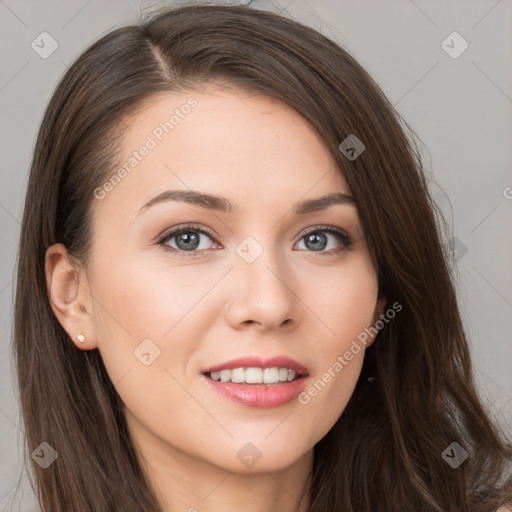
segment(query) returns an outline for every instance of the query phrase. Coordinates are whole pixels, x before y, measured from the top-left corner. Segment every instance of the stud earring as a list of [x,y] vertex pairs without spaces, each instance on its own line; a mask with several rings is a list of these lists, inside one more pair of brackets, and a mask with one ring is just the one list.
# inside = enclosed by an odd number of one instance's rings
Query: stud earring
[[81,333],[79,333],[77,337],[77,338],[80,343],[84,343],[86,339],[84,335]]

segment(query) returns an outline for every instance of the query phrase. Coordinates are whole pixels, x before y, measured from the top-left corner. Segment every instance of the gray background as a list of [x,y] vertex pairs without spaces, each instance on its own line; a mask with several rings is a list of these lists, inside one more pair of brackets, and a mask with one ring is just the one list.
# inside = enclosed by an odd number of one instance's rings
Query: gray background
[[[512,347],[510,336],[512,328],[512,146],[510,142],[512,123],[512,0],[459,0],[450,2],[419,0],[340,0],[281,0],[272,10],[285,9],[293,17],[315,28],[344,46],[367,69],[422,140],[425,165],[437,182],[431,189],[452,227],[457,253],[457,285],[459,301],[473,354],[475,369],[482,395],[490,410],[512,431]],[[165,2],[142,3],[134,0],[39,1],[0,0],[0,20],[3,62],[1,67],[0,100],[3,115],[1,125],[0,250],[0,324],[2,328],[0,352],[0,510],[37,511],[20,458],[23,431],[15,398],[14,375],[11,359],[12,303],[14,290],[13,275],[28,169],[35,138],[44,108],[59,78],[79,52],[113,27],[136,21],[140,13]],[[454,30],[470,45],[458,58],[451,58],[441,44]],[[44,60],[31,46],[33,41],[40,42],[42,32],[48,32],[58,43],[57,50]],[[456,51],[461,48],[460,41],[446,42]],[[21,492],[15,492],[18,479],[22,481]],[[264,7],[270,4],[256,1],[254,7]]]

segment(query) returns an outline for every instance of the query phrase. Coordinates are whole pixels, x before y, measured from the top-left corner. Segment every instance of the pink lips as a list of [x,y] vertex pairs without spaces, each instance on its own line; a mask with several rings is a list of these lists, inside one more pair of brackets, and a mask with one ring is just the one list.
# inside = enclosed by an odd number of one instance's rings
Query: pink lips
[[[238,403],[255,408],[269,408],[281,406],[295,399],[305,387],[309,373],[307,369],[296,361],[287,357],[279,356],[266,359],[252,356],[229,361],[204,369],[202,378],[206,380],[213,389],[222,395]],[[241,367],[282,368],[288,368],[296,371],[300,378],[289,382],[281,382],[274,384],[246,384],[216,381],[203,374],[226,369],[232,369]]]

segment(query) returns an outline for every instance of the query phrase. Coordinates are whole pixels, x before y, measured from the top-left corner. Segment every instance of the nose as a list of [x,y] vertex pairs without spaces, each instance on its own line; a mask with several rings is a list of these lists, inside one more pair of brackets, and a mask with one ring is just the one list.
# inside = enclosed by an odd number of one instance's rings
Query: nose
[[294,289],[295,285],[291,269],[277,256],[275,251],[265,249],[261,255],[254,261],[250,263],[236,254],[233,270],[229,273],[232,284],[228,309],[226,314],[228,323],[235,329],[255,328],[259,330],[289,329],[294,327],[298,322],[298,309],[300,300]]

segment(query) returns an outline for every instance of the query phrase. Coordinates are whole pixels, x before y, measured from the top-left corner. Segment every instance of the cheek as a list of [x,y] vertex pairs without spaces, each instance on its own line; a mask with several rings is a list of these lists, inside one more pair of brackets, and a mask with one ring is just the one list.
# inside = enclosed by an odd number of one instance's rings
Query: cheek
[[329,285],[318,289],[315,294],[317,314],[322,320],[326,328],[325,333],[314,347],[318,363],[307,388],[299,397],[299,402],[305,409],[305,414],[312,417],[321,417],[322,421],[315,424],[314,438],[319,438],[326,434],[345,409],[355,388],[364,360],[364,351],[370,339],[365,330],[373,324],[378,291],[376,275],[369,259],[362,258],[345,267],[338,277],[330,280]]
[[352,357],[350,362],[343,364],[337,359],[338,355],[343,358],[342,354],[334,354],[320,374],[315,374],[304,391],[298,397],[299,407],[303,408],[301,412],[301,416],[311,418],[311,428],[309,440],[313,444],[323,437],[333,426],[342,414],[351,398],[361,371],[364,355],[362,351]]
[[324,279],[325,285],[318,287],[315,294],[317,314],[325,322],[326,330],[324,338],[325,355],[332,357],[347,350],[353,340],[366,328],[373,324],[378,292],[378,285],[375,271],[369,258],[366,254],[364,257],[355,257],[344,267],[340,268],[339,274],[331,272],[328,279]]
[[124,257],[121,264],[115,265],[99,259],[94,269],[94,293],[96,300],[94,306],[94,320],[100,353],[108,373],[127,409],[144,422],[158,421],[179,431],[179,423],[171,413],[177,402],[180,406],[180,415],[198,414],[193,402],[179,383],[183,381],[183,375],[191,356],[196,351],[201,329],[207,329],[201,322],[206,323],[205,319],[195,322],[199,317],[200,305],[198,301],[213,284],[205,283],[204,289],[191,285],[188,278],[177,267],[164,271],[152,268],[150,263]]
[[[115,383],[130,370],[130,381],[142,371],[141,388],[151,386],[157,374],[167,376],[165,369],[177,375],[186,373],[188,363],[197,351],[202,340],[217,318],[219,302],[208,292],[213,289],[226,270],[218,268],[199,272],[196,265],[162,265],[160,259],[139,257],[118,254],[110,261],[96,257],[93,270],[94,280],[93,292],[94,322],[99,348],[111,379]],[[152,361],[148,369],[143,363]]]
[[131,259],[124,257],[122,264],[112,265],[100,261],[96,267],[95,292],[101,299],[103,307],[99,307],[98,316],[106,322],[101,322],[101,327],[112,327],[121,333],[121,338],[131,337],[134,341],[139,338],[153,337],[160,340],[172,338],[173,330],[181,329],[187,322],[182,322],[192,311],[201,308],[201,300],[218,279],[213,273],[197,273],[192,266],[158,265],[144,258],[135,258]]

